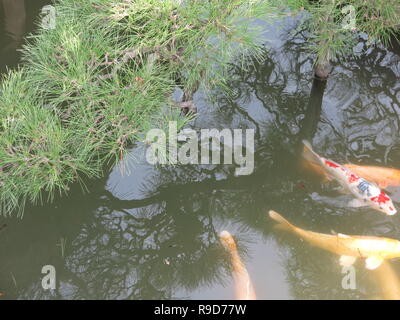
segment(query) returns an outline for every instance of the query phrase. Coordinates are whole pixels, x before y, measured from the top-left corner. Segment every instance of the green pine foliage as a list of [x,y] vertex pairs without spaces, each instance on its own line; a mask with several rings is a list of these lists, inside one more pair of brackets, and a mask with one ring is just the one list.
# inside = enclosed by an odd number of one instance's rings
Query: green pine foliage
[[369,36],[369,45],[380,43],[387,45],[390,39],[398,39],[400,24],[400,0],[321,0],[317,1],[305,0],[285,0],[286,5],[296,12],[305,12],[303,21],[309,34],[309,45],[312,51],[317,55],[316,64],[323,64],[327,62],[339,60],[347,56],[352,54],[353,45],[357,42],[360,33],[365,33]]
[[0,85],[0,211],[4,216],[17,212],[22,215],[25,204],[51,201],[54,195],[66,193],[72,183],[103,175],[105,169],[117,163],[123,158],[128,147],[134,143],[143,140],[143,132],[158,123],[181,117],[170,97],[178,85],[185,92],[192,92],[199,88],[210,90],[216,86],[224,87],[227,67],[233,61],[238,61],[248,54],[261,58],[262,49],[257,37],[258,31],[251,25],[254,18],[269,18],[272,12],[269,0],[193,0],[189,1],[165,0],[59,0],[55,4],[57,14],[56,28],[52,30],[41,30],[29,39],[29,43],[23,50],[24,66],[7,74]]

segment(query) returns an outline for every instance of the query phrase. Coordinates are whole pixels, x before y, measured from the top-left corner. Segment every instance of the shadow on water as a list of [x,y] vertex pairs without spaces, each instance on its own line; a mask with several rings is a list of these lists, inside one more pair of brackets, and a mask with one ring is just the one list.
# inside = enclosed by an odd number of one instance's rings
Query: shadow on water
[[[358,57],[336,67],[328,83],[313,79],[312,57],[300,48],[300,39],[285,38],[284,46],[265,51],[265,62],[232,67],[230,85],[234,92],[233,98],[216,93],[218,104],[212,105],[198,93],[195,97],[200,115],[189,125],[194,128],[255,128],[255,169],[253,175],[235,177],[235,165],[193,165],[157,168],[142,161],[126,161],[126,167],[131,167],[123,175],[117,166],[105,179],[87,182],[88,193],[82,194],[78,186],[74,186],[69,195],[43,207],[27,208],[24,219],[7,218],[4,222],[8,225],[0,231],[0,291],[5,294],[2,298],[47,299],[108,299],[233,298],[228,259],[219,243],[218,234],[224,228],[236,235],[239,247],[255,284],[258,298],[317,299],[348,299],[374,297],[376,289],[362,264],[357,264],[357,289],[345,291],[341,285],[343,276],[336,257],[313,247],[289,235],[273,232],[265,213],[272,208],[303,228],[328,233],[333,230],[344,233],[378,235],[400,238],[397,216],[389,218],[369,210],[352,210],[342,205],[342,198],[298,169],[300,142],[305,138],[311,141],[318,152],[342,163],[351,162],[399,167],[400,149],[399,139],[400,59],[393,52],[379,47],[362,51]],[[54,265],[57,271],[57,290],[43,291],[41,268],[45,265]],[[392,190],[395,202],[399,205],[400,197],[398,190]],[[140,154],[144,148],[137,146],[132,149],[132,154]],[[399,272],[399,264],[392,264]]]
[[300,134],[299,132],[300,137],[306,140],[312,140],[316,132],[319,121],[320,120],[322,105],[323,98],[326,86],[326,81],[315,78],[312,83],[312,88],[310,93],[310,97],[307,108],[304,115],[304,118],[301,124]]

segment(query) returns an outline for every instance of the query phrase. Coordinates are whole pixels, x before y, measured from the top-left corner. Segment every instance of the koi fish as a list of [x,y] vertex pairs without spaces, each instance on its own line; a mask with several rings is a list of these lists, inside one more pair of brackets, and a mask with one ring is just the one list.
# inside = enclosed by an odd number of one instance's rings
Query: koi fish
[[375,183],[381,188],[385,189],[388,187],[393,187],[400,186],[400,170],[396,169],[376,166],[361,166],[353,164],[345,164],[344,167],[350,170],[365,179]]
[[373,271],[374,278],[376,279],[381,291],[382,297],[385,300],[400,300],[400,282],[398,277],[390,262],[384,261],[380,267]]
[[352,236],[338,233],[334,235],[318,233],[302,229],[293,225],[279,214],[271,210],[268,215],[278,223],[275,227],[283,230],[292,232],[301,238],[316,246],[341,256],[339,262],[341,266],[349,266],[354,264],[357,258],[366,259],[365,264],[366,268],[372,270],[377,268],[382,264],[384,260],[396,258],[400,257],[400,241],[393,239],[381,237],[367,236]]
[[[343,165],[343,166],[356,174],[361,177],[371,182],[376,184],[379,188],[384,189],[391,187],[400,187],[400,170],[396,169],[376,166],[362,166],[354,164],[349,163]],[[330,181],[331,179],[321,165],[314,163],[309,162],[303,159],[304,160],[301,164],[303,168],[312,172],[323,179],[323,181]]]
[[256,295],[250,277],[237,251],[237,247],[235,242],[231,234],[227,231],[222,231],[220,234],[220,240],[223,246],[228,250],[231,257],[232,264],[233,270],[233,275],[235,286],[235,295],[237,300],[256,300]]
[[373,208],[388,215],[394,215],[397,211],[390,197],[376,185],[362,178],[350,170],[331,160],[325,159],[314,152],[309,142],[303,140],[304,148],[303,157],[309,162],[322,167],[326,173],[327,176],[338,181],[342,188],[342,190],[352,194],[355,198],[349,202],[349,206],[354,207],[361,207],[368,206]]

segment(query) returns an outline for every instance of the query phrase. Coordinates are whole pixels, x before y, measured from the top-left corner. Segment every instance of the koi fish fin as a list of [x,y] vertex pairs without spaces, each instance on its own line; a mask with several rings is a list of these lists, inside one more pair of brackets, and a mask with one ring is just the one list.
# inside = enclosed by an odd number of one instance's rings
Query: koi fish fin
[[348,239],[352,237],[350,236],[345,234],[339,233],[337,235],[338,237]]
[[303,158],[301,164],[303,168],[309,171],[311,171],[315,174],[317,175],[321,178],[322,182],[326,183],[333,180],[329,175],[321,164],[318,164],[314,162],[310,162],[309,160],[304,157]]
[[365,262],[366,264],[366,268],[370,270],[373,270],[377,268],[382,264],[383,260],[383,259],[380,258],[375,256],[371,256],[367,258]]
[[338,235],[338,234],[335,230],[331,229],[330,231],[332,235]]
[[354,264],[357,258],[357,257],[352,256],[348,256],[342,255],[339,260],[340,265],[344,267],[348,267]]
[[319,155],[313,151],[311,144],[306,140],[304,140],[302,141],[304,146],[303,149],[303,155],[302,153],[303,158],[313,164],[321,165],[321,160]]
[[368,203],[365,201],[361,200],[354,198],[356,199],[354,199],[350,201],[349,200],[348,206],[354,208],[356,208],[368,206]]
[[290,231],[294,229],[295,227],[295,226],[291,224],[291,223],[276,212],[272,210],[269,211],[269,216],[278,223],[275,227],[275,228],[287,231]]
[[346,186],[340,185],[337,187],[333,189],[339,193],[344,194],[349,194],[348,188],[344,187]]
[[382,189],[387,189],[389,187],[389,183],[385,181],[379,181],[378,183],[378,187]]

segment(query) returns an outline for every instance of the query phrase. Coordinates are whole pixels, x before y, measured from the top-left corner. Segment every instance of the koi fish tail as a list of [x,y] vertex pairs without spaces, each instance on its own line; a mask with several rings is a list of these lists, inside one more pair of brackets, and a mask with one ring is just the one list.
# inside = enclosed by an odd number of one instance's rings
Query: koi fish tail
[[318,154],[314,152],[311,145],[308,141],[304,140],[303,141],[303,146],[304,144],[303,151],[303,155],[302,153],[303,158],[312,164],[321,165],[321,160]]
[[281,215],[276,212],[272,210],[269,211],[269,216],[279,224],[275,225],[275,228],[287,231],[290,231],[295,232],[297,228],[287,220],[281,216]]
[[322,164],[322,161],[320,156],[314,152],[309,142],[305,140],[303,140],[303,155],[302,153],[303,161],[303,166],[304,168],[312,171],[322,177],[324,182],[330,181],[333,179],[332,178],[328,173]]

